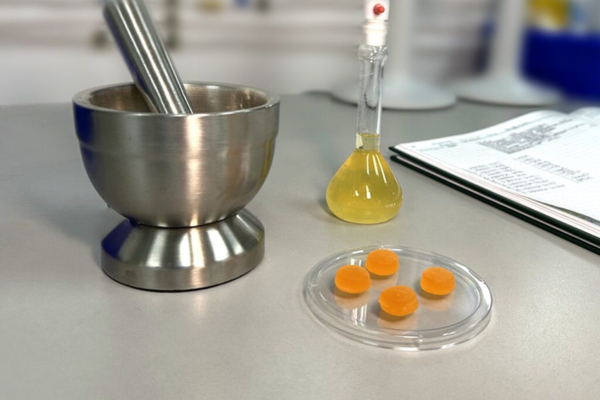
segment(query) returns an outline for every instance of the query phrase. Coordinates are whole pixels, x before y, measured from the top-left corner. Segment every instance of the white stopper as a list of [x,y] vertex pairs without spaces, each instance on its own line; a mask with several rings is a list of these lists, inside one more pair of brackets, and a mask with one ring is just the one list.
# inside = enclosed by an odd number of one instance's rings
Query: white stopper
[[372,46],[386,46],[387,26],[387,22],[389,15],[390,0],[365,0],[365,17],[366,21],[364,27],[364,44]]

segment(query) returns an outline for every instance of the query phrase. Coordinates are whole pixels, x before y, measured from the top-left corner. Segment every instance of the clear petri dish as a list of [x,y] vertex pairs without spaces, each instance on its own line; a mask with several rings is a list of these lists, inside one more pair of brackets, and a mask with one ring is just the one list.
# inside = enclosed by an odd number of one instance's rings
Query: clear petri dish
[[[370,345],[385,348],[409,351],[415,351],[448,348],[471,339],[484,330],[490,320],[492,304],[492,294],[484,280],[466,266],[447,257],[427,251],[398,246],[372,246],[343,252],[331,256],[318,263],[310,272],[306,281],[305,298],[309,308],[316,318],[328,327],[349,338]],[[400,267],[397,273],[390,277],[382,278],[372,276],[372,285],[368,292],[359,295],[347,295],[336,289],[334,281],[336,272],[339,267],[350,264],[364,267],[367,256],[371,251],[382,248],[389,249],[399,255]],[[394,285],[404,285],[413,288],[418,295],[419,307],[417,311],[407,317],[393,317],[382,311],[378,302],[381,291]],[[420,280],[423,270],[433,266],[439,266],[450,270],[455,276],[456,285],[453,292],[445,296],[436,296],[427,294],[420,289]]]

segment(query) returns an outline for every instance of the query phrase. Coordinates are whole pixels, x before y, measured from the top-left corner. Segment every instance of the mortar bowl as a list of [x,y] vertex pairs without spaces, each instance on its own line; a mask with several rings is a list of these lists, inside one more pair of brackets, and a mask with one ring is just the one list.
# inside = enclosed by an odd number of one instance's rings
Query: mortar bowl
[[257,89],[236,85],[209,83],[189,83],[185,85],[194,115],[164,115],[151,113],[145,104],[141,95],[133,84],[120,84],[82,91],[73,97],[75,126],[86,171],[95,189],[108,205],[123,216],[140,224],[156,227],[176,228],[193,227],[217,222],[235,214],[250,202],[265,182],[272,163],[279,123],[279,97]]

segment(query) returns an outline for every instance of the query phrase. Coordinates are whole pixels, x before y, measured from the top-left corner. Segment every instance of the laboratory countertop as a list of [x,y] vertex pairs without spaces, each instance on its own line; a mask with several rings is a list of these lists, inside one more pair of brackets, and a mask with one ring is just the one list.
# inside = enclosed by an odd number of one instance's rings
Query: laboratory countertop
[[[599,256],[390,161],[405,194],[403,208],[394,220],[378,226],[360,226],[339,221],[328,213],[323,194],[330,179],[354,147],[355,108],[332,100],[322,93],[283,97],[280,132],[273,167],[265,185],[248,208],[262,220],[266,230],[266,254],[262,263],[248,275],[227,284],[204,290],[179,293],[157,293],[129,288],[107,278],[99,267],[101,238],[123,218],[106,207],[91,185],[84,171],[74,131],[70,104],[0,107],[0,399],[357,399],[447,399],[476,400],[561,399],[597,400],[600,395],[600,260]],[[487,281],[495,298],[490,325],[475,339],[452,348],[423,352],[403,352],[367,346],[343,337],[323,326],[311,315],[302,296],[305,277],[313,266],[329,254],[369,244],[397,244],[439,252],[468,265]],[[532,109],[499,107],[463,103],[446,110],[427,112],[384,112],[382,148],[404,142],[469,132],[524,114]]]

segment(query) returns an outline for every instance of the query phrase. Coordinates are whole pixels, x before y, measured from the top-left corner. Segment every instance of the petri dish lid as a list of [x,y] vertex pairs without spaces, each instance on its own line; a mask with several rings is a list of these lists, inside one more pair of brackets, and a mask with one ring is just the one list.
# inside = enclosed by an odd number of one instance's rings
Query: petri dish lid
[[[372,246],[342,252],[328,257],[317,264],[308,275],[305,285],[305,299],[313,315],[326,326],[351,339],[370,345],[385,348],[409,351],[415,351],[447,348],[472,339],[485,329],[491,317],[492,299],[491,291],[483,279],[463,264],[444,256],[428,251],[399,246]],[[392,250],[398,255],[400,262],[400,269],[394,276],[383,278],[372,277],[372,285],[368,292],[359,295],[347,295],[337,290],[334,281],[338,267],[351,264],[364,267],[367,256],[371,251],[382,248]],[[381,291],[394,285],[404,285],[413,288],[418,295],[419,307],[412,315],[398,318],[390,316],[381,310],[378,301]],[[447,296],[436,296],[427,294],[420,289],[420,278],[423,271],[431,266],[440,266],[454,273],[456,284],[454,291]]]

